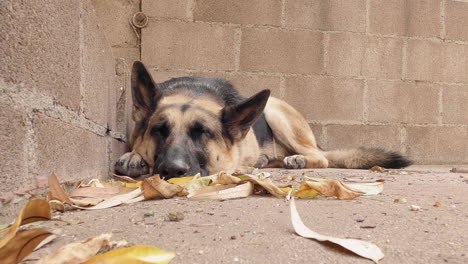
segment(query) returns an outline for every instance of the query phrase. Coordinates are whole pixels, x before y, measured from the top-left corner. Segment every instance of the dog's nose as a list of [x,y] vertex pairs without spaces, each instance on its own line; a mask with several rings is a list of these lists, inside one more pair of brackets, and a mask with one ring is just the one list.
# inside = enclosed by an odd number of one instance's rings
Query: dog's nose
[[158,168],[158,171],[161,177],[167,179],[178,177],[181,177],[186,175],[189,169],[189,167],[187,163],[186,163],[182,160],[173,160],[171,161],[166,161],[160,164]]

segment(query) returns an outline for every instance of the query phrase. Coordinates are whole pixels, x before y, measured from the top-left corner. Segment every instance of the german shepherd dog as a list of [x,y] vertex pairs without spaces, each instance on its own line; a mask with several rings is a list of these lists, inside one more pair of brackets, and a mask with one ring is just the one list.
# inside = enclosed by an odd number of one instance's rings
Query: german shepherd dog
[[213,174],[222,170],[231,171],[239,167],[247,166],[259,168],[274,167],[283,167],[289,169],[316,168],[344,168],[367,169],[375,165],[387,168],[402,168],[410,165],[411,161],[399,153],[373,148],[359,148],[347,150],[324,151],[318,147],[314,136],[308,124],[301,114],[285,102],[270,96],[270,90],[263,90],[249,98],[242,97],[228,81],[218,78],[202,78],[188,77],[176,78],[156,84],[142,62],[137,61],[133,64],[131,82],[133,105],[132,118],[136,122],[130,141],[132,151],[125,154],[116,161],[115,168],[117,172],[133,177],[150,173],[158,173],[164,179],[176,177]]

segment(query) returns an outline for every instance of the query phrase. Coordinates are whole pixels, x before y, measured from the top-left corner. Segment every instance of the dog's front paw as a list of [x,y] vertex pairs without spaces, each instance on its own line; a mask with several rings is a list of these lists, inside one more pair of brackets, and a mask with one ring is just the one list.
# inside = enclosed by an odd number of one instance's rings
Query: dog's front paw
[[301,169],[306,167],[306,160],[305,156],[301,155],[291,155],[293,156],[288,156],[284,158],[283,163],[285,168],[288,169]]
[[127,152],[118,159],[115,164],[115,171],[124,175],[126,175],[132,177],[136,177],[142,175],[148,174],[149,173],[149,169],[147,164],[139,154],[135,152]]

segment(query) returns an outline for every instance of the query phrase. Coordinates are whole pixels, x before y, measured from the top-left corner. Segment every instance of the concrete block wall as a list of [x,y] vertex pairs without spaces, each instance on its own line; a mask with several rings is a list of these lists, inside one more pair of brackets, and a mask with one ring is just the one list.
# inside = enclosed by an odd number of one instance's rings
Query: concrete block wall
[[[129,81],[129,66],[132,61],[139,58],[139,47],[134,33],[128,22],[128,13],[133,12],[128,1],[95,1],[87,0],[65,1],[54,0],[42,1],[31,0],[19,1],[8,0],[0,2],[0,105],[0,158],[2,181],[0,188],[0,205],[21,203],[44,189],[47,183],[46,177],[54,171],[62,180],[107,177],[113,161],[126,151],[126,91]],[[109,26],[108,13],[126,16],[124,25],[119,28]],[[114,13],[106,9],[105,4],[112,5]],[[2,208],[1,217],[9,211]],[[139,0],[134,8],[139,9]]]
[[468,32],[468,1],[448,0],[238,0],[142,0],[141,10],[149,17],[149,25],[142,30],[141,59],[150,68],[157,82],[185,75],[220,77],[228,79],[245,95],[250,95],[262,89],[271,89],[274,96],[284,99],[305,115],[323,148],[330,149],[362,146],[387,148],[407,153],[419,164],[468,164]]

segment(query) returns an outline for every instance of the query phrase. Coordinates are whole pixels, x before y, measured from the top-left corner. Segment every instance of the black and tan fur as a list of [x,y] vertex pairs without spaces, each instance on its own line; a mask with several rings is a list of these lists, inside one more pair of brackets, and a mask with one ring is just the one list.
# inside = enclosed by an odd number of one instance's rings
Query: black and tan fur
[[264,90],[249,98],[242,97],[229,82],[222,79],[186,77],[173,79],[157,85],[141,62],[134,62],[131,79],[133,106],[132,116],[136,124],[130,140],[132,151],[123,155],[116,163],[116,170],[124,175],[135,176],[150,173],[157,173],[166,178],[194,175],[199,172],[203,175],[212,174],[222,170],[233,170],[241,166],[270,167],[282,167],[291,169],[310,168],[369,168],[376,165],[388,168],[399,168],[408,166],[412,163],[399,153],[376,149],[361,148],[348,150],[322,151],[317,145],[315,138],[308,124],[301,114],[285,102],[270,96],[270,90]]

